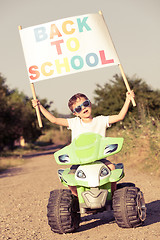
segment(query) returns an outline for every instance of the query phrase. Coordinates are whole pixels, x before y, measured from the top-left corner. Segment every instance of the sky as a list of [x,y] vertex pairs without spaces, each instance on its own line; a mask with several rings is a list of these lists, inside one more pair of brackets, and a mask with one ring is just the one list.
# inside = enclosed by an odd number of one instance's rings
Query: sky
[[[18,27],[20,25],[24,28],[74,16],[77,16],[92,13],[96,13],[101,10],[105,19],[122,65],[126,75],[130,77],[136,76],[143,79],[152,89],[160,89],[159,63],[160,51],[160,0],[111,0],[83,0],[79,1],[75,0],[31,0],[0,0],[0,72],[6,79],[6,83],[11,90],[16,88],[24,93],[31,98],[32,94],[30,84],[27,72]],[[102,86],[113,78],[114,74],[120,74],[118,66],[114,66],[91,71],[83,72],[56,78],[40,81],[34,84],[37,96],[48,99],[48,101],[53,101],[52,108],[57,110],[60,113],[66,114],[70,113],[68,106],[68,101],[71,96],[78,92],[85,93],[93,102],[94,98],[94,91],[98,83]]]

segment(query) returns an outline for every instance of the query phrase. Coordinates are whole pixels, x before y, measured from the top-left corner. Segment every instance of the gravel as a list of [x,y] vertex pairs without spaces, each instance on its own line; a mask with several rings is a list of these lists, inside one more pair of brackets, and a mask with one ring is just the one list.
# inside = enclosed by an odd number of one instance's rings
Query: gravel
[[93,215],[87,215],[82,217],[82,221],[79,229],[77,232],[68,234],[57,234],[51,231],[47,221],[47,205],[50,192],[54,189],[63,187],[58,179],[57,170],[59,167],[56,163],[53,157],[53,153],[56,148],[54,145],[54,148],[48,151],[29,156],[25,158],[25,164],[22,166],[10,169],[0,174],[0,239],[7,240],[21,240],[31,239],[40,240],[80,240],[98,240],[125,240],[153,240],[160,239],[160,192],[159,179],[151,175],[147,175],[139,172],[134,169],[125,169],[126,175],[124,181],[134,182],[143,192],[145,197],[147,208],[147,218],[143,226],[133,229],[125,229],[119,228],[115,222],[112,212],[105,212]]

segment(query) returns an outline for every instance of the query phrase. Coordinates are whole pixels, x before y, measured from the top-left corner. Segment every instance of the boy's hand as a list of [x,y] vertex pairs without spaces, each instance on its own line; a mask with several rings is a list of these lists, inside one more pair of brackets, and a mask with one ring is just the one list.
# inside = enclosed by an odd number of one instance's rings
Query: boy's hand
[[34,108],[38,106],[39,104],[40,106],[40,102],[37,98],[36,100],[32,99],[31,102],[32,100],[32,105]]
[[133,90],[129,91],[126,93],[126,99],[128,99],[130,101],[135,98],[135,95]]

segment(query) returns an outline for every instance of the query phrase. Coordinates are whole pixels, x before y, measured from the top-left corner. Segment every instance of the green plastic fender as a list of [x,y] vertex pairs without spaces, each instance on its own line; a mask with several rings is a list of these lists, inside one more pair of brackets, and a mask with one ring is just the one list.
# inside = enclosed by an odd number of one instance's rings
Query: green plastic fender
[[111,173],[110,177],[109,178],[109,182],[117,182],[121,180],[124,176],[124,172],[123,169],[114,169],[116,170],[112,170]]
[[58,164],[63,165],[68,165],[87,164],[107,157],[119,152],[122,148],[123,142],[123,138],[102,137],[101,135],[93,133],[86,133],[79,135],[79,137],[75,138],[71,144],[56,152],[54,154],[55,159]]

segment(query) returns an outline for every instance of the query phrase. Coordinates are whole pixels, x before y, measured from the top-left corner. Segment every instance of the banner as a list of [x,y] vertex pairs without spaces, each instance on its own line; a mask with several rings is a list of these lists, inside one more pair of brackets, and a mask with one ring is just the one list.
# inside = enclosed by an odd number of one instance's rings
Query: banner
[[105,23],[102,16],[98,14],[90,14],[67,18],[47,23],[26,28],[20,30],[20,35],[24,53],[29,79],[31,83],[39,81],[84,71],[107,67],[120,64],[119,59],[117,55]]

